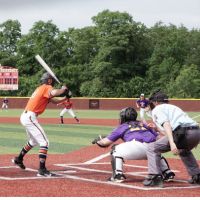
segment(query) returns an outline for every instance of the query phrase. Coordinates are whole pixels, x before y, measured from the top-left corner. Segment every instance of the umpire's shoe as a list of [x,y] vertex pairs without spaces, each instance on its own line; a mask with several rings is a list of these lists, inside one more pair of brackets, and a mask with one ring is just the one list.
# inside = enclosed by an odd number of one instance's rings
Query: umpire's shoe
[[13,163],[22,169],[25,169],[26,168],[24,164],[23,165],[23,160],[21,160],[17,157],[16,157],[12,159],[12,163]]
[[45,177],[49,177],[54,176],[56,175],[52,173],[45,168],[40,168],[38,171],[37,176],[42,177],[42,176]]
[[191,184],[200,184],[200,173],[198,174],[192,176],[192,177],[188,182]]
[[143,181],[143,185],[145,186],[154,187],[163,187],[163,180],[162,175],[158,174],[151,174]]
[[113,178],[113,176],[108,179],[108,181],[119,183],[123,182],[126,178],[124,174],[116,174]]

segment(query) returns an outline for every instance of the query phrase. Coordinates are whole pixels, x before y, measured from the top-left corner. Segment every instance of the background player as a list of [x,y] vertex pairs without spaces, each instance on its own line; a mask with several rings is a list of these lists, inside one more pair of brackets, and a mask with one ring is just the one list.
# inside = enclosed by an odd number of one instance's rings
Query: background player
[[145,97],[144,93],[143,95],[142,93],[140,96],[140,99],[136,101],[136,107],[140,109],[140,117],[144,124],[145,122],[146,124],[145,115],[144,117],[145,113],[145,108],[148,106],[149,102]]
[[[153,130],[141,122],[136,120],[137,118],[137,113],[134,108],[128,107],[129,108],[122,109],[120,113],[120,125],[111,132],[107,137],[103,138],[99,137],[91,143],[96,144],[101,147],[107,147],[119,139],[121,139],[125,142],[118,145],[113,145],[111,153],[111,163],[113,172],[112,177],[108,180],[115,182],[123,182],[126,178],[123,172],[123,164],[124,160],[140,160],[147,159],[147,150],[148,144],[155,141],[158,134]],[[169,165],[164,157],[161,157],[159,163],[163,173],[163,179],[166,181],[173,180],[175,174],[169,169]]]
[[7,110],[8,109],[8,105],[9,101],[6,96],[2,101],[2,110],[5,109]]
[[70,98],[67,98],[65,101],[58,104],[56,105],[64,105],[65,108],[60,112],[60,118],[62,125],[64,122],[63,117],[66,112],[67,112],[75,119],[77,123],[80,123],[80,121],[76,116],[74,113],[73,108],[72,110],[73,104],[70,100]]
[[22,149],[18,156],[13,159],[12,162],[18,166],[23,169],[25,169],[25,165],[23,163],[23,159],[26,154],[35,146],[38,145],[40,146],[39,151],[39,165],[38,176],[52,176],[52,172],[51,174],[46,168],[46,161],[49,143],[49,142],[45,133],[43,129],[40,125],[37,119],[38,115],[42,114],[46,108],[46,107],[49,102],[58,103],[63,101],[67,98],[63,96],[61,100],[53,98],[54,97],[62,95],[68,95],[69,91],[66,86],[62,86],[62,88],[60,89],[55,89],[53,88],[55,81],[53,77],[49,74],[48,73],[44,73],[41,78],[41,85],[38,87],[36,89],[30,98],[26,106],[25,110],[22,114],[20,119],[21,123],[25,128],[29,139],[27,143]]

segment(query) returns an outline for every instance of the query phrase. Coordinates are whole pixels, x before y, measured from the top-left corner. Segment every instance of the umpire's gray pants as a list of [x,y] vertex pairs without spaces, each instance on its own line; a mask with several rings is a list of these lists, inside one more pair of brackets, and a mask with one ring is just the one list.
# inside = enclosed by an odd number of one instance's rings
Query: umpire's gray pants
[[[200,140],[200,129],[194,129],[192,130],[188,130],[187,133],[188,150],[180,150],[180,154],[179,154],[190,176],[191,175],[192,176],[200,173],[200,170],[197,162],[191,150],[199,144]],[[148,145],[147,153],[148,163],[148,173],[151,174],[161,174],[160,163],[159,165],[160,161],[161,153],[164,153],[170,151],[170,147],[169,143],[168,138],[166,135],[158,140]]]

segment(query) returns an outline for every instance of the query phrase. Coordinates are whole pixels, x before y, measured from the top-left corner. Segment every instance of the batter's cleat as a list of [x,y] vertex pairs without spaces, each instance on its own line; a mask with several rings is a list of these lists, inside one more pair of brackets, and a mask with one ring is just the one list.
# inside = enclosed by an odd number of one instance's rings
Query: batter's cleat
[[42,177],[49,177],[54,176],[56,175],[52,173],[45,168],[41,169],[39,169],[37,175],[37,176]]
[[12,159],[12,163],[13,163],[22,169],[25,169],[26,168],[24,164],[23,165],[23,160],[21,160],[17,157],[16,157]]
[[200,184],[200,174],[195,174],[197,175],[193,175],[192,177],[188,182],[191,184]]
[[108,179],[108,181],[119,183],[123,182],[126,178],[127,177],[123,174],[116,174],[113,178],[113,176]]
[[171,171],[163,173],[163,181],[167,182],[171,182],[174,181],[175,173]]
[[163,185],[163,179],[161,175],[159,174],[153,174],[149,175],[143,182],[144,187],[145,186],[152,187],[161,187],[162,189]]

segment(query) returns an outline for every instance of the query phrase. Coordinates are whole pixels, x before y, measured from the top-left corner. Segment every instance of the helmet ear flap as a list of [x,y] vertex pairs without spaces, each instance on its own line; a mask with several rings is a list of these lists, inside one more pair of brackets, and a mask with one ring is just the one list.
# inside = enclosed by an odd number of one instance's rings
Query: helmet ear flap
[[[41,84],[46,84],[54,86],[55,82],[55,79],[47,72],[43,74],[40,80]],[[51,78],[51,82],[50,80]]]

